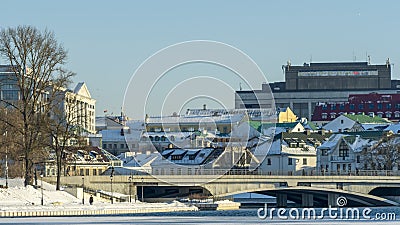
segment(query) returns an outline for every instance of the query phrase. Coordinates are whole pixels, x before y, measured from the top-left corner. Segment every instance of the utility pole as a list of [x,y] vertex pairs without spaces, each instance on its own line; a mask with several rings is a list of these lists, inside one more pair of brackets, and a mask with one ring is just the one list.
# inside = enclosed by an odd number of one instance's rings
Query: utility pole
[[144,179],[142,176],[141,181],[142,183],[141,188],[142,192],[141,190],[141,201],[144,202],[144,192],[143,183]]
[[113,186],[113,181],[114,167],[112,167],[111,174],[110,175],[111,189],[111,204],[113,204],[113,188],[112,184]]
[[131,192],[131,186],[132,176],[129,176],[128,181],[129,179],[129,201],[131,204],[131,195],[132,197]]
[[42,180],[43,176],[43,171],[40,176],[41,178],[41,205],[44,205],[43,188],[43,178]]
[[84,174],[82,174],[82,204],[84,205],[85,204],[84,191]]
[[[5,148],[6,152],[5,157],[5,185],[7,189],[8,187],[8,149],[6,144]],[[7,138],[7,131],[6,129],[5,134],[6,140]]]

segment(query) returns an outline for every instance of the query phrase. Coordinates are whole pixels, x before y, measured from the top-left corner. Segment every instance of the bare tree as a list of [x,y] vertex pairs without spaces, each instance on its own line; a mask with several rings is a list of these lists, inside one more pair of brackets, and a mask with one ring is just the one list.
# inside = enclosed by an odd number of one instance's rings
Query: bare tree
[[8,79],[13,81],[18,90],[18,99],[8,100],[3,98],[2,101],[8,108],[14,109],[15,115],[15,121],[19,122],[10,121],[9,125],[13,127],[15,134],[13,134],[18,140],[17,144],[23,158],[25,172],[25,186],[32,183],[34,161],[45,155],[44,150],[50,140],[48,135],[44,132],[52,107],[51,105],[56,103],[56,97],[60,93],[53,88],[55,86],[61,87],[68,84],[73,73],[67,71],[62,68],[66,61],[67,57],[67,52],[56,40],[53,33],[47,30],[41,31],[34,27],[30,26],[19,26],[15,28],[5,28],[0,31],[0,54],[9,64],[12,72]]
[[86,144],[82,143],[83,135],[82,137],[83,130],[79,122],[83,115],[77,112],[78,108],[76,96],[65,90],[64,94],[61,96],[63,104],[56,105],[52,111],[48,125],[48,132],[52,139],[49,143],[49,147],[54,151],[55,155],[56,164],[57,170],[57,175],[56,190],[60,190],[60,178],[63,173],[65,176],[63,169],[65,157],[64,158],[65,151],[71,146],[84,145]]
[[364,150],[363,155],[365,163],[364,167],[365,169],[380,170],[391,170],[400,163],[400,137],[396,135],[392,135],[387,137],[383,137],[381,140],[371,147]]

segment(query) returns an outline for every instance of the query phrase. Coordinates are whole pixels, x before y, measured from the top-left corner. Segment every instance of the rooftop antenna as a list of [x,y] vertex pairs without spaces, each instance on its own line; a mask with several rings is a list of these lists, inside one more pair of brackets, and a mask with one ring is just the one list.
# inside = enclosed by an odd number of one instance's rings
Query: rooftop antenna
[[369,54],[368,56],[368,65],[372,64],[371,63],[371,58]]
[[242,91],[242,86],[240,81],[239,86],[239,90]]

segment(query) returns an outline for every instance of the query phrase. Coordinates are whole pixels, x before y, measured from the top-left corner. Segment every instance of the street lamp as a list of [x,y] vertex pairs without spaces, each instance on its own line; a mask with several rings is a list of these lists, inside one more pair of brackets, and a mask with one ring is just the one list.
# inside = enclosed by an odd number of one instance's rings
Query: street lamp
[[82,204],[85,204],[84,193],[84,174],[82,174]]
[[40,174],[41,180],[41,205],[44,205],[43,190],[43,182],[42,177],[43,179],[43,173]]
[[131,186],[132,176],[129,176],[128,181],[129,179],[129,201],[131,204]]
[[[5,159],[5,183],[6,181],[5,185],[7,189],[8,187],[8,149],[6,144],[5,148],[6,152]],[[6,130],[4,136],[5,134],[6,141],[7,139],[7,130]]]
[[142,183],[141,188],[142,192],[141,190],[141,201],[144,202],[144,198],[143,185],[144,178],[142,176],[141,181]]
[[113,204],[113,185],[112,187],[113,181],[114,167],[112,167],[110,176],[111,186],[111,204]]

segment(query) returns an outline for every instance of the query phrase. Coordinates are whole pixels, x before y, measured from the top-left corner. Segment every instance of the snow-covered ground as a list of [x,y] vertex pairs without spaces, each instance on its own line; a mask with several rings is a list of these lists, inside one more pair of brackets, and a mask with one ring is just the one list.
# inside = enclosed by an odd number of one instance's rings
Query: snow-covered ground
[[[43,196],[44,204],[42,207],[41,202],[42,195],[40,187],[36,189],[31,186],[24,187],[23,183],[23,179],[8,179],[9,188],[7,189],[0,188],[0,211],[12,212],[31,211],[57,211],[88,210],[139,209],[145,208],[152,209],[163,209],[167,208],[172,209],[175,211],[184,210],[198,210],[194,207],[190,207],[182,203],[176,202],[176,201],[168,203],[146,203],[138,202],[134,203],[122,202],[124,203],[115,202],[112,205],[109,200],[94,197],[94,202],[92,206],[88,202],[90,194],[85,195],[85,205],[82,204],[82,200],[75,197],[64,191],[55,191],[55,186],[47,183],[43,181]],[[0,178],[0,184],[5,184],[5,180]],[[38,183],[39,187],[41,183],[39,179]]]

